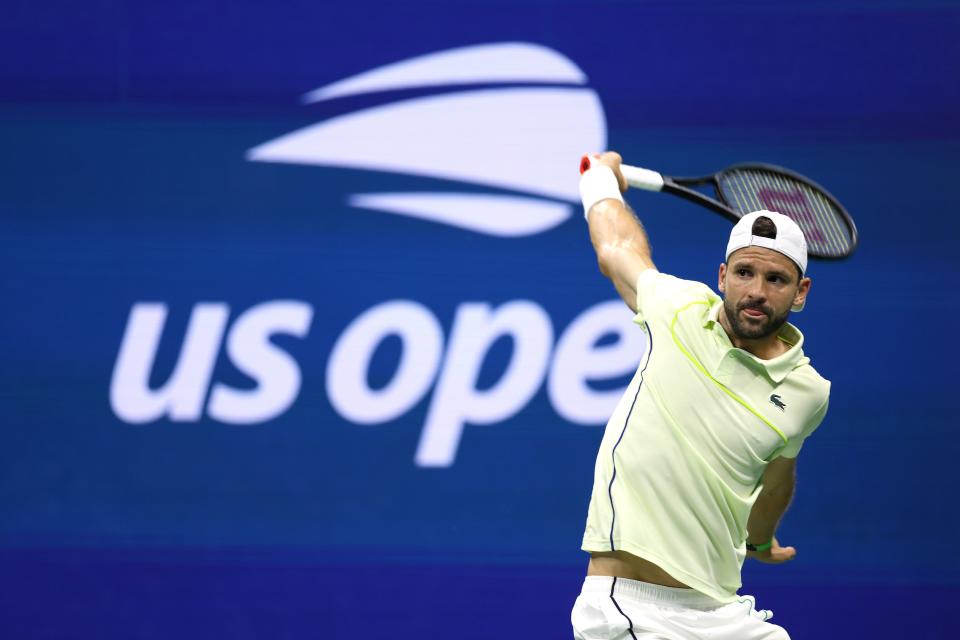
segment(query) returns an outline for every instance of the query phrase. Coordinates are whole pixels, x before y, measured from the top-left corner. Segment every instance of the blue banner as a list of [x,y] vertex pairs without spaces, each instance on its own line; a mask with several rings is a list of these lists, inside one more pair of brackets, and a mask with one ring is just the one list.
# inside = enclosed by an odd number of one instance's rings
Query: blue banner
[[[954,3],[641,3],[513,2],[509,3],[215,3],[23,5],[0,28],[0,135],[8,152],[0,158],[1,354],[0,551],[9,570],[0,587],[10,637],[61,637],[118,609],[128,612],[83,637],[241,636],[356,637],[349,618],[404,622],[395,637],[504,635],[496,620],[528,635],[569,636],[568,614],[587,560],[579,547],[602,427],[644,352],[644,337],[596,264],[577,196],[577,163],[581,153],[615,148],[631,163],[674,175],[707,174],[748,159],[786,166],[824,184],[849,210],[859,226],[862,247],[847,261],[810,263],[813,285],[806,311],[792,318],[806,336],[805,351],[833,387],[829,415],[800,456],[798,493],[779,534],[801,554],[786,567],[746,566],[745,583],[796,637],[897,637],[900,629],[938,629],[910,612],[957,595],[960,564],[947,533],[960,525],[949,491],[958,445],[953,433],[950,340],[924,344],[958,308],[951,286],[960,271],[953,246],[959,227],[948,188],[960,156],[959,10]],[[627,193],[649,233],[658,269],[715,286],[730,223],[713,213],[667,195]],[[848,607],[806,614],[825,592],[855,608],[886,597],[902,604],[847,620]],[[176,587],[185,580],[212,594],[205,609]],[[380,617],[369,612],[367,598],[393,598]],[[463,630],[465,616],[486,620]]]

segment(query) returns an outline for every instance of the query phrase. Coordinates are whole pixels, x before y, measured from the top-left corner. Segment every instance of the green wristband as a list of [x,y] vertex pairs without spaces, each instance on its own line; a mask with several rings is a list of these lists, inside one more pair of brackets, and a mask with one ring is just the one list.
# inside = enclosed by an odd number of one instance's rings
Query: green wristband
[[772,547],[773,541],[772,538],[769,542],[762,544],[758,545],[754,545],[748,542],[746,543],[746,547],[748,551],[761,552],[769,550]]

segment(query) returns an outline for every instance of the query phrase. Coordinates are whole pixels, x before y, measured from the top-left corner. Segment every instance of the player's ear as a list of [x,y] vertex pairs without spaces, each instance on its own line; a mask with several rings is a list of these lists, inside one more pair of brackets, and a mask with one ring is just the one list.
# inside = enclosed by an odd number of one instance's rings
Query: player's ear
[[724,279],[725,279],[726,267],[727,266],[725,263],[721,263],[719,268],[718,279],[718,288],[720,292],[725,292]]
[[795,296],[793,304],[796,306],[802,306],[805,302],[810,289],[812,285],[812,281],[810,277],[805,277],[800,280],[797,293]]

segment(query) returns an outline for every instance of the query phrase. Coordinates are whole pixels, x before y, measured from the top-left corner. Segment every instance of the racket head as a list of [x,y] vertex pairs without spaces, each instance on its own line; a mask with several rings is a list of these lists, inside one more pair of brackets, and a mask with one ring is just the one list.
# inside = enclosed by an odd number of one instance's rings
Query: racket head
[[717,198],[741,217],[751,212],[764,209],[781,213],[796,221],[805,235],[809,256],[822,259],[841,259],[850,256],[858,246],[858,233],[853,219],[837,199],[819,184],[800,174],[776,165],[761,163],[743,163],[728,167],[714,176]]

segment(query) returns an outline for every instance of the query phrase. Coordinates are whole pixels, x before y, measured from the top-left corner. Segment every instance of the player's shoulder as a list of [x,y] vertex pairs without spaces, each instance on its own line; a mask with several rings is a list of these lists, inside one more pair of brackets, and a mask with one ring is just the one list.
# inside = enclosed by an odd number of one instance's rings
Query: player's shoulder
[[790,375],[794,382],[803,386],[807,392],[819,400],[816,404],[822,404],[828,401],[831,388],[831,382],[819,373],[810,362],[809,358],[804,356],[795,368],[791,371]]
[[719,299],[713,291],[702,282],[687,280],[651,268],[642,271],[638,277],[636,289],[637,293],[636,307],[637,311],[634,321],[639,324],[664,322],[672,325],[681,310],[689,309],[691,314],[706,317],[712,303]]
[[646,303],[665,303],[675,306],[677,302],[698,301],[711,302],[719,298],[705,283],[695,280],[684,279],[667,273],[661,272],[654,268],[649,268],[640,273],[637,284],[638,302],[642,301]]

